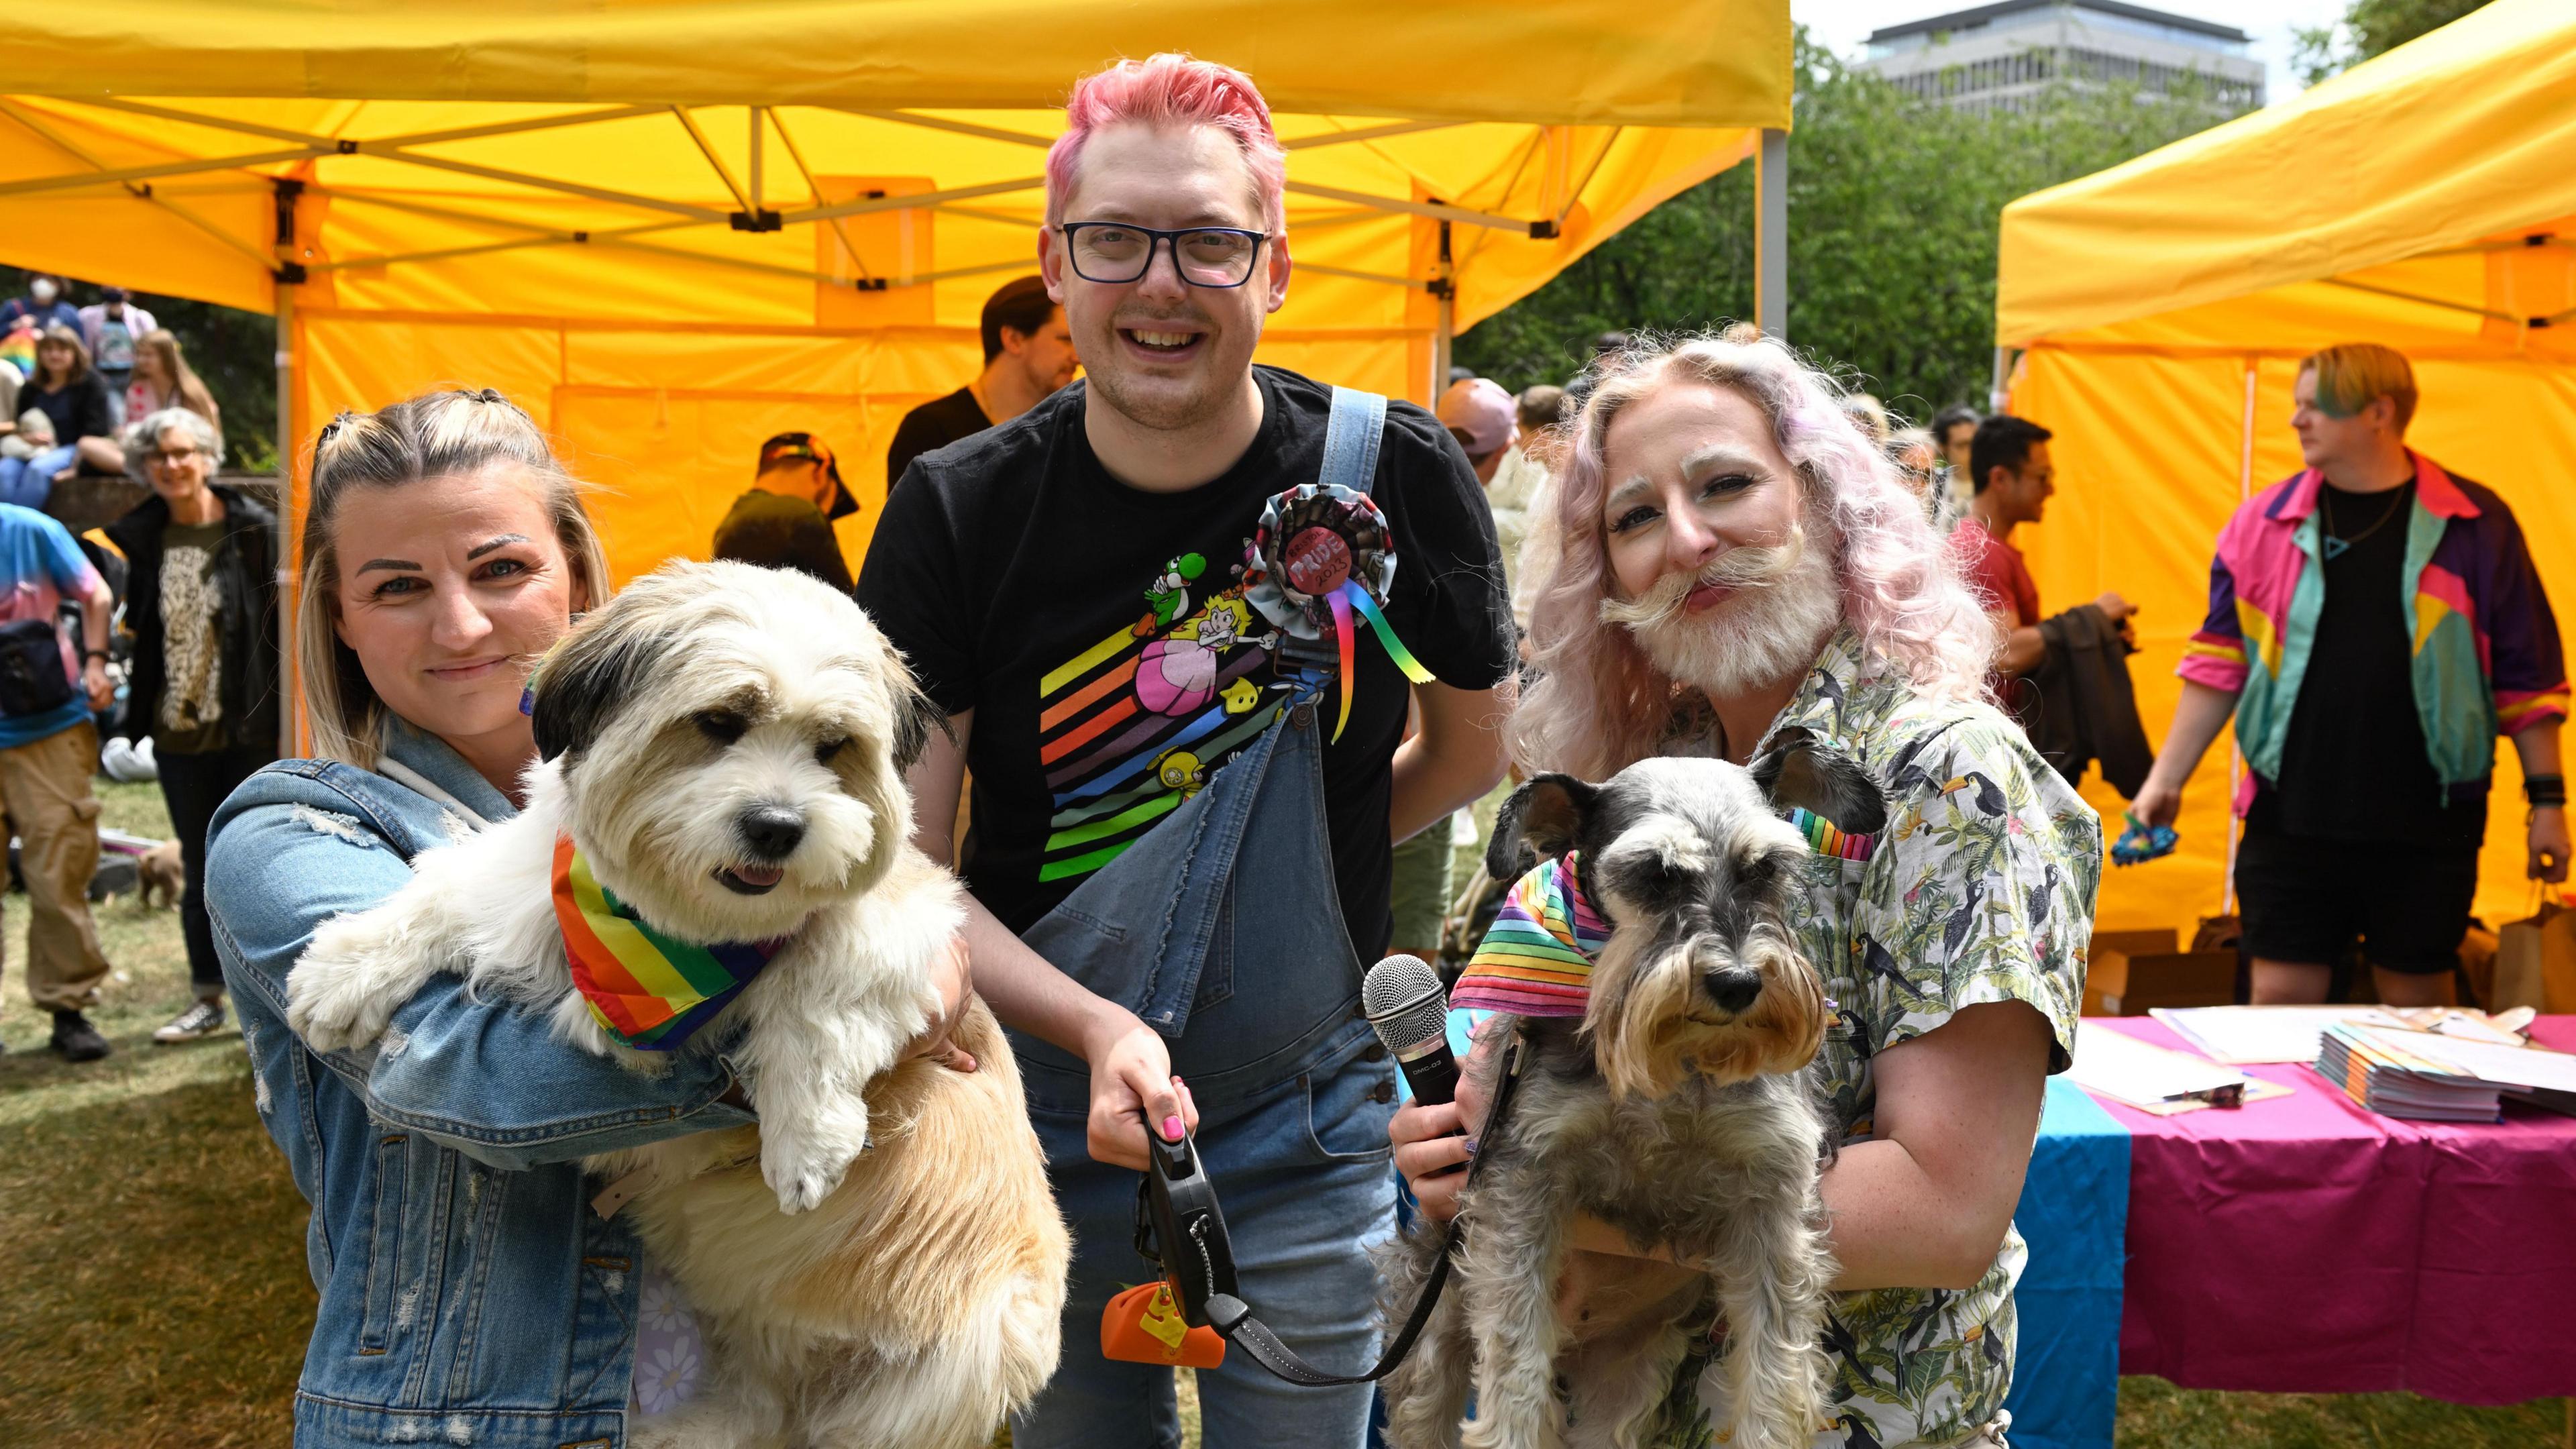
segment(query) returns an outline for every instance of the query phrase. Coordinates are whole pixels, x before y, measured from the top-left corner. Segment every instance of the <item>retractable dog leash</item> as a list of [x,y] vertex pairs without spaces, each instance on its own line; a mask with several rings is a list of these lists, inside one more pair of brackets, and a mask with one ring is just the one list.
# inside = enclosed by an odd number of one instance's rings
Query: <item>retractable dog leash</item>
[[[1286,1346],[1239,1295],[1230,1240],[1213,1185],[1191,1137],[1167,1144],[1149,1128],[1149,1171],[1139,1185],[1135,1244],[1138,1252],[1162,1271],[1161,1291],[1135,1299],[1135,1310],[1151,1315],[1169,1299],[1188,1328],[1210,1330],[1225,1342],[1239,1345],[1260,1366],[1288,1383],[1311,1387],[1334,1387],[1376,1382],[1402,1364],[1420,1336],[1445,1287],[1463,1232],[1454,1225],[1411,1313],[1374,1366],[1363,1374],[1341,1375],[1315,1368]],[[1182,1339],[1147,1321],[1145,1331],[1172,1351],[1141,1356],[1123,1321],[1112,1321],[1132,1295],[1121,1294],[1104,1318],[1103,1349],[1108,1357],[1150,1362],[1189,1362]],[[1522,1046],[1517,1040],[1508,1048],[1483,1135],[1498,1136],[1520,1078]],[[1482,1159],[1470,1159],[1466,1187],[1473,1184]]]

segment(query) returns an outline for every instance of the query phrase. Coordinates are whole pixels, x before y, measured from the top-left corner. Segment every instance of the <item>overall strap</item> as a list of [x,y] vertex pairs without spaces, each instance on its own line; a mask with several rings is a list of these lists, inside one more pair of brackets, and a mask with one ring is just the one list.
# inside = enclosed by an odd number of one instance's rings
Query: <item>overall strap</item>
[[1364,495],[1372,491],[1388,402],[1383,395],[1339,386],[1332,388],[1331,412],[1318,482],[1338,485]]

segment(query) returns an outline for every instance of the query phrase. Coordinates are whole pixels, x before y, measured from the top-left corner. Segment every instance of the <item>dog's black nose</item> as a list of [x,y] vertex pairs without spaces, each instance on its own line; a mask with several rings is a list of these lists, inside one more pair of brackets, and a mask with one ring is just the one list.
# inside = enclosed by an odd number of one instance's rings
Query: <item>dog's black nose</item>
[[1755,1001],[1763,987],[1759,971],[1739,968],[1710,973],[1703,977],[1703,988],[1719,1008],[1731,1014],[1741,1013]]
[[806,827],[802,816],[794,810],[775,804],[763,804],[749,808],[738,818],[737,828],[753,854],[766,861],[781,860],[793,852],[803,837]]

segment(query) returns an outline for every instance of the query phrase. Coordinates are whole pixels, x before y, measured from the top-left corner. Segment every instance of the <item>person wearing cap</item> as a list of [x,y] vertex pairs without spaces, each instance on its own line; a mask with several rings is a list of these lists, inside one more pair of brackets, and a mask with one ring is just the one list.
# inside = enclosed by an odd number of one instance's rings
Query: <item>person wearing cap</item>
[[1519,437],[1517,407],[1514,397],[1490,379],[1475,377],[1453,383],[1437,402],[1436,418],[1459,441],[1481,485],[1490,485],[1505,455]]
[[987,300],[979,323],[985,364],[978,377],[957,391],[915,408],[902,419],[889,450],[886,477],[889,490],[898,484],[916,457],[1018,417],[1071,381],[1078,363],[1063,311],[1048,295],[1043,278],[1029,275],[1006,283]]
[[833,528],[833,521],[856,513],[858,506],[842,482],[833,452],[821,439],[803,431],[775,434],[761,446],[757,473],[751,489],[739,497],[715,531],[712,557],[770,567],[797,569],[847,593],[854,583]]

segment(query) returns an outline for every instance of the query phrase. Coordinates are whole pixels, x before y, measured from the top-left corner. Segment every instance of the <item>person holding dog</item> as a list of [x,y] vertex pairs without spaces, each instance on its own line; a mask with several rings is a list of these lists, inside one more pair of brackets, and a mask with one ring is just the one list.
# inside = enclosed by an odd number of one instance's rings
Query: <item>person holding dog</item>
[[[1008,423],[918,459],[893,491],[860,576],[858,596],[950,719],[913,774],[916,841],[947,860],[963,768],[974,782],[965,876],[976,899],[968,932],[976,985],[1015,1036],[1029,1101],[1077,1247],[1057,1379],[1012,1431],[1022,1449],[1176,1442],[1170,1371],[1103,1359],[1097,1347],[1105,1300],[1145,1274],[1130,1230],[1148,1125],[1171,1141],[1193,1126],[1225,1205],[1245,1296],[1298,1353],[1343,1372],[1365,1368],[1374,1336],[1369,1246],[1393,1231],[1395,1196],[1384,1143],[1396,1072],[1355,1008],[1362,969],[1387,942],[1393,842],[1444,823],[1503,774],[1498,699],[1514,650],[1492,528],[1466,457],[1430,413],[1250,362],[1266,317],[1284,302],[1291,275],[1283,202],[1285,156],[1257,88],[1236,70],[1164,54],[1080,80],[1049,162],[1041,263],[1087,375]],[[1358,1448],[1367,1429],[1367,1389],[1306,1390],[1269,1378],[1238,1355],[1198,1378],[1208,1443]],[[1402,740],[1409,697],[1421,700],[1421,731]]]
[[[314,445],[295,638],[297,674],[317,757],[262,768],[214,812],[205,884],[211,925],[253,1064],[258,1110],[312,1208],[308,1255],[320,1302],[294,1411],[299,1447],[414,1439],[420,1424],[504,1449],[625,1441],[634,1400],[661,1407],[687,1395],[687,1353],[640,1358],[637,1333],[686,1321],[641,1253],[631,1219],[594,1210],[582,1157],[752,1121],[722,1054],[674,1053],[665,1075],[643,1076],[559,1039],[542,1016],[469,992],[462,977],[440,973],[400,1007],[381,1043],[356,1051],[313,1052],[286,1025],[286,977],[323,922],[377,905],[412,880],[409,858],[462,832],[515,816],[538,747],[520,699],[531,666],[610,585],[606,558],[579,495],[536,423],[496,391],[437,392],[333,422]],[[943,992],[952,1006],[964,995],[961,952]]]
[[225,1025],[223,974],[204,900],[207,829],[216,809],[247,777],[278,756],[279,722],[275,515],[265,504],[232,487],[212,483],[223,445],[212,421],[187,407],[170,407],[143,416],[125,435],[129,466],[154,492],[105,531],[128,565],[126,620],[136,639],[126,707],[117,733],[131,741],[148,741],[181,856],[184,884],[179,903],[194,1001],[152,1037],[163,1045],[204,1039]]
[[2528,874],[2553,885],[2567,880],[2572,849],[2559,742],[2570,693],[2555,615],[2512,510],[2489,488],[2453,474],[2403,441],[2419,397],[2406,357],[2382,345],[2345,343],[2305,358],[2295,379],[2293,421],[2306,469],[2244,502],[2218,536],[2208,615],[2180,664],[2184,696],[2133,812],[2149,825],[2172,823],[2184,783],[2231,716],[2248,770],[2235,802],[2245,830],[2234,868],[2255,1003],[2324,1002],[2334,967],[2360,939],[2381,1001],[2400,1006],[2448,1005],[2476,888],[2497,734],[2511,738],[2525,776]]
[[[2000,1445],[2014,1334],[2012,1291],[2026,1254],[2010,1223],[2038,1123],[2045,1076],[2069,1065],[2101,855],[2099,820],[1986,697],[1993,627],[1890,462],[1839,408],[1833,383],[1771,342],[1700,339],[1624,353],[1589,396],[1559,474],[1557,563],[1533,613],[1533,654],[1542,671],[1511,725],[1516,764],[1598,780],[1651,755],[1712,755],[1740,763],[1801,731],[1859,766],[1886,795],[1886,827],[1864,838],[1810,827],[1798,941],[1836,1007],[1814,1065],[1836,1151],[1820,1178],[1837,1277],[1826,1346],[1833,1368],[1818,1446]],[[1457,1104],[1406,1107],[1392,1127],[1399,1165],[1431,1218],[1451,1217],[1486,1101],[1472,1070],[1496,1049],[1481,1039]],[[1579,1334],[1594,1296],[1656,1295],[1693,1267],[1596,1223],[1583,1226],[1558,1296],[1564,1319]],[[1728,1424],[1693,1355],[1676,1376],[1655,1443],[1702,1446]]]

